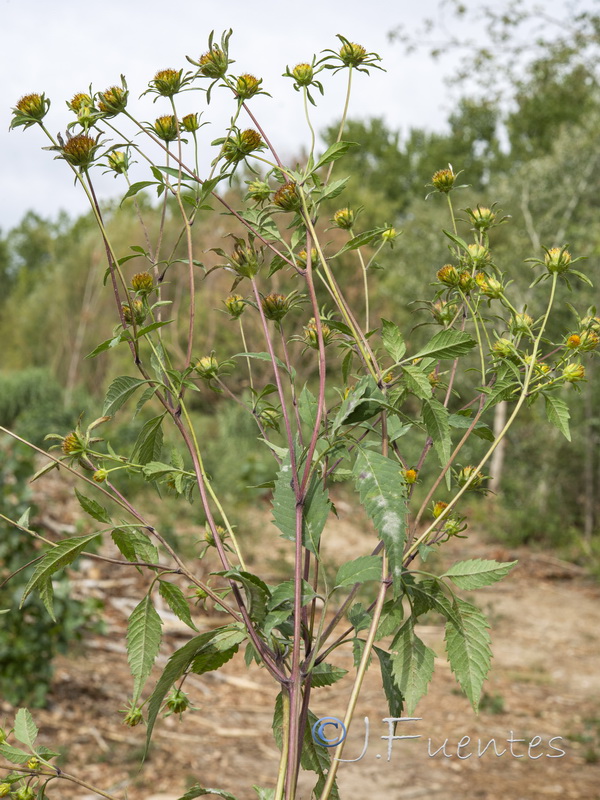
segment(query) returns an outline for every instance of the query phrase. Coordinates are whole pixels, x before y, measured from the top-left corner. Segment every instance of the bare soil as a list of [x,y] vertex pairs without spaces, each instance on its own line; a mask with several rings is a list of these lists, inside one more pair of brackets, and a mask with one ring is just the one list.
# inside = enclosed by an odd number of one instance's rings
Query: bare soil
[[[460,691],[444,657],[443,627],[434,616],[420,627],[420,636],[438,654],[434,679],[415,715],[421,719],[399,723],[396,734],[421,738],[391,741],[391,755],[388,761],[388,711],[377,668],[369,670],[353,726],[348,735],[345,758],[359,758],[365,742],[365,716],[369,722],[368,748],[360,760],[341,765],[339,780],[342,800],[424,798],[455,800],[565,798],[600,799],[600,586],[577,567],[526,550],[508,551],[474,537],[446,545],[435,568],[462,558],[520,559],[518,567],[502,582],[472,595],[489,616],[494,658],[480,715],[475,715]],[[134,571],[87,559],[73,576],[74,590],[101,598],[105,603],[106,632],[89,636],[82,650],[57,660],[49,708],[35,712],[44,744],[62,750],[61,769],[128,800],[175,800],[194,782],[227,790],[241,800],[257,800],[251,785],[273,786],[279,756],[271,736],[271,717],[276,690],[265,670],[245,667],[241,654],[217,672],[194,677],[185,685],[197,710],[159,720],[150,757],[139,771],[146,729],[123,727],[118,710],[124,707],[132,689],[123,642],[127,616],[140,598],[147,580]],[[371,536],[351,509],[339,502],[340,519],[332,523],[324,558],[338,561],[369,552]],[[253,569],[276,582],[289,555],[268,521],[268,511],[259,509],[253,521],[263,529],[255,547]],[[343,717],[349,690],[347,680],[315,692],[311,707],[317,715]],[[184,626],[166,609],[160,609],[165,624],[162,655],[149,687],[172,652],[190,638]],[[95,799],[98,794],[62,781],[49,797]],[[200,631],[222,624],[222,616],[210,610],[195,615]],[[340,650],[336,663],[352,670],[351,654]],[[299,795],[306,799],[313,781],[312,773]],[[9,716],[12,710],[0,700],[0,714]]]

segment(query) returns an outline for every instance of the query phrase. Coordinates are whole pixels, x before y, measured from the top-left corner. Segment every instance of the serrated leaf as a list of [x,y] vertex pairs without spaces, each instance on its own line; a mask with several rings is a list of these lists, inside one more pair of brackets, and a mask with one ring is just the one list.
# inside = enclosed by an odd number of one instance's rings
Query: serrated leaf
[[23,751],[4,742],[5,743],[0,744],[0,755],[4,757],[8,762],[15,764],[24,764],[32,757],[31,753]]
[[[288,601],[293,602],[295,582],[292,580],[288,580],[273,588],[268,606],[270,610],[274,610]],[[302,579],[302,590],[301,599],[302,607],[306,605],[317,596],[314,590],[308,582]]]
[[317,408],[318,404],[316,398],[308,388],[309,387],[305,384],[298,398],[298,402],[299,412],[301,419],[311,431],[314,430],[317,416]]
[[[285,539],[295,542],[296,534],[296,497],[291,484],[292,474],[289,452],[282,462],[275,485],[273,496],[273,520]],[[327,519],[331,507],[326,492],[316,474],[312,479],[306,497],[303,509],[302,526],[303,545],[316,555],[318,551],[319,540]]]
[[[472,420],[469,416],[465,416],[461,414],[449,414],[448,418],[449,426],[455,429],[466,430],[471,426]],[[484,440],[492,442],[495,440],[493,432],[485,423],[478,421],[473,429],[473,434]]]
[[519,385],[513,380],[505,379],[496,383],[491,390],[485,392],[488,396],[483,409],[484,411],[499,402],[512,399],[515,390]]
[[182,591],[177,585],[161,580],[159,583],[159,590],[160,596],[164,598],[172,611],[178,618],[194,630],[198,631],[192,619],[188,603]]
[[103,410],[103,416],[113,416],[129,398],[139,387],[147,382],[147,380],[124,376],[119,376],[110,385],[106,395]]
[[23,744],[33,749],[39,731],[29,711],[25,708],[21,708],[16,712],[14,723],[14,734],[16,739]]
[[247,571],[230,570],[225,572],[219,573],[224,577],[241,582],[244,588],[246,596],[246,604],[250,615],[253,620],[259,624],[263,622],[267,612],[267,605],[270,599],[271,595],[269,588],[259,577]]
[[131,562],[138,561],[149,563],[157,563],[159,556],[157,548],[153,545],[149,537],[145,534],[135,529],[118,529],[113,530],[111,536],[114,542],[124,557]]
[[319,688],[333,685],[335,683],[343,678],[348,672],[348,670],[329,664],[322,662],[314,667],[311,673],[312,677],[311,686],[313,688]]
[[384,603],[376,633],[375,639],[378,640],[397,633],[404,617],[404,611],[401,598],[394,600],[389,600]]
[[361,503],[384,543],[392,576],[394,594],[395,598],[403,591],[401,582],[404,546],[406,534],[406,488],[398,463],[378,453],[368,450],[360,450],[353,469],[354,482],[359,494]]
[[369,628],[372,620],[372,615],[366,610],[361,602],[357,602],[351,607],[347,613],[347,618],[354,628],[356,633]]
[[346,252],[358,249],[371,243],[375,239],[379,237],[387,228],[383,227],[379,227],[365,232],[354,237],[345,244],[332,258],[334,258]]
[[164,417],[164,413],[147,421],[142,428],[135,443],[131,456],[132,460],[137,460],[140,464],[145,465],[151,462],[159,460],[162,450],[163,439],[162,424]]
[[[245,352],[241,353],[233,354],[232,358],[251,358],[272,363],[272,358],[268,352]],[[293,366],[289,372],[286,365],[279,357],[275,356],[275,361],[278,367],[284,370],[294,381],[296,372]]]
[[474,559],[470,560],[462,561],[455,564],[440,577],[448,577],[460,588],[470,590],[477,589],[487,585],[490,585],[502,579],[517,563],[517,561],[499,563],[494,560]]
[[201,787],[198,783],[192,787],[177,800],[194,800],[194,798],[200,797],[206,795],[215,795],[227,800],[236,800],[235,796],[228,792],[222,790],[211,788],[207,788]]
[[404,699],[394,680],[393,672],[392,655],[378,647],[373,646],[379,660],[383,688],[387,699],[390,717],[397,718],[402,717]]
[[54,598],[54,593],[52,581],[50,577],[47,577],[40,582],[37,588],[40,598],[53,621],[56,622],[56,616],[54,612],[53,602]]
[[190,669],[194,674],[201,675],[211,671],[217,670],[231,659],[238,651],[240,645],[234,645],[228,649],[219,650],[207,648],[197,655],[192,662]]
[[156,321],[137,329],[136,338],[138,339],[150,332],[163,327],[169,324],[175,320],[172,319],[170,320]]
[[402,368],[402,376],[407,389],[420,399],[427,399],[431,397],[433,390],[427,374],[419,366],[411,364],[405,364]]
[[25,588],[20,604],[20,608],[29,594],[43,582],[50,578],[54,573],[73,562],[78,555],[85,549],[86,545],[98,536],[97,532],[84,536],[63,540],[47,553],[38,565]]
[[[433,441],[434,447],[438,455],[440,466],[445,467],[450,460],[451,450],[451,441],[448,410],[443,404],[434,398],[428,400],[424,400],[422,409],[423,419],[427,432]],[[450,479],[450,470],[446,473],[448,480]]]
[[393,651],[391,659],[394,682],[404,698],[409,716],[412,714],[419,700],[427,691],[429,683],[433,674],[435,654],[433,650],[426,646],[415,634],[413,620],[409,619],[396,636],[392,645]]
[[559,431],[563,434],[568,441],[572,441],[569,427],[570,413],[567,403],[561,399],[545,393],[545,405],[546,415],[549,422],[557,427]]
[[395,363],[400,362],[406,351],[406,345],[401,332],[397,325],[385,319],[382,319],[382,339],[384,347],[394,362]]
[[172,654],[148,701],[147,732],[144,759],[147,753],[153,729],[164,699],[171,687],[189,668],[196,656],[208,645],[215,634],[223,628],[221,628],[200,634],[192,639]]
[[489,625],[485,616],[478,608],[459,598],[454,598],[453,611],[458,623],[447,621],[445,639],[448,658],[452,670],[475,711],[477,712],[482,687],[491,664],[490,638],[487,631]]
[[128,189],[121,201],[121,205],[127,199],[135,195],[144,189],[150,186],[156,185],[156,181],[141,181],[132,184]]
[[17,526],[27,529],[29,526],[31,507],[28,507],[24,513],[20,516],[17,522]]
[[111,519],[106,509],[93,499],[89,498],[81,493],[75,488],[75,493],[81,507],[88,515],[100,522],[111,524]]
[[370,555],[366,556],[361,556],[340,566],[338,570],[334,584],[336,588],[351,586],[357,583],[361,583],[372,580],[381,580],[382,572],[382,562],[379,556]]
[[133,611],[128,621],[127,644],[128,661],[134,680],[133,702],[136,703],[151,672],[160,647],[162,621],[154,607],[150,594],[147,594]]
[[342,141],[338,141],[331,145],[318,160],[311,171],[312,172],[316,171],[323,166],[342,157],[348,150],[351,146],[357,146],[358,143]]
[[116,336],[106,340],[101,343],[92,351],[87,355],[86,354],[85,359],[90,359],[96,357],[98,354],[114,347],[123,341],[127,340],[126,332],[122,332],[122,333]]
[[156,386],[151,386],[144,390],[137,403],[136,408],[134,414],[134,418],[138,415],[144,405],[153,397],[159,387],[155,385]]
[[411,356],[411,360],[427,357],[434,357],[437,359],[452,359],[468,353],[472,348],[476,346],[476,341],[467,333],[462,331],[448,330],[443,330],[434,335],[428,344],[416,353]]

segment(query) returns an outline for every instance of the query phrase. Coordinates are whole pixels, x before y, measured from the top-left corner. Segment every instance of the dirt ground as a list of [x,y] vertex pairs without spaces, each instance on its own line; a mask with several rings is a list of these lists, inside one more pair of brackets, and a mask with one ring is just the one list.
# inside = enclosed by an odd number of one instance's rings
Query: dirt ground
[[[428,798],[458,800],[563,798],[600,799],[600,586],[578,568],[526,550],[508,551],[474,538],[448,544],[437,567],[464,558],[520,559],[518,567],[503,582],[471,594],[489,615],[494,658],[480,715],[476,716],[460,692],[444,656],[443,627],[433,616],[418,633],[437,654],[434,680],[414,715],[421,719],[399,723],[396,734],[421,738],[389,741],[388,712],[377,669],[370,669],[347,742],[345,758],[358,758],[363,750],[368,716],[368,745],[362,758],[339,768],[341,800]],[[193,677],[186,686],[196,711],[157,721],[151,754],[140,772],[140,759],[146,730],[122,726],[119,712],[132,691],[123,640],[127,617],[141,596],[145,580],[135,572],[87,559],[73,576],[75,591],[103,599],[107,620],[105,633],[90,635],[81,651],[57,660],[49,707],[35,712],[43,743],[62,751],[61,769],[127,800],[175,800],[194,782],[227,790],[241,800],[257,800],[251,785],[273,787],[279,755],[270,735],[272,706],[276,691],[265,671],[246,667],[240,654],[216,673]],[[350,509],[339,502],[340,519],[332,523],[324,559],[352,558],[369,551],[370,537]],[[263,523],[262,546],[255,549],[253,570],[279,579],[287,548],[269,525],[267,510],[259,510],[254,521]],[[312,709],[317,715],[343,717],[349,689],[345,681],[313,693]],[[189,637],[184,626],[166,609],[161,609],[165,634],[158,668]],[[62,781],[49,796],[93,800],[99,795]],[[200,631],[221,624],[220,615],[210,612],[195,616]],[[351,654],[340,651],[336,663],[352,670]],[[0,700],[0,716],[9,716],[11,709]],[[309,797],[310,781],[304,785],[299,798]]]

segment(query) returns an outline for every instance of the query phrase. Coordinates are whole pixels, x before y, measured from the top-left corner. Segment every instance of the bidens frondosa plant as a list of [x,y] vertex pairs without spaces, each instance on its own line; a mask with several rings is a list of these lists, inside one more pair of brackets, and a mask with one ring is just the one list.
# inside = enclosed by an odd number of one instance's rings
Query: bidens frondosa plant
[[[544,281],[526,313],[511,297],[510,281],[493,258],[493,229],[506,220],[493,205],[468,208],[460,225],[455,214],[456,174],[450,165],[431,176],[432,202],[448,203],[449,225],[440,235],[448,244],[447,264],[429,265],[433,289],[424,311],[436,333],[411,343],[393,320],[377,318],[369,293],[378,253],[386,247],[401,255],[397,230],[383,220],[378,228],[360,230],[358,209],[330,203],[343,194],[347,179],[336,174],[351,143],[344,140],[345,111],[336,141],[321,153],[311,125],[310,106],[322,94],[325,71],[346,72],[349,96],[353,73],[379,69],[379,56],[340,36],[340,47],[284,71],[303,100],[309,134],[308,159],[302,164],[287,164],[253,112],[251,98],[264,92],[260,77],[232,72],[228,33],[191,62],[193,70],[160,69],[146,89],[168,112],[147,123],[130,114],[126,81],[95,94],[78,94],[67,103],[76,116],[65,136],[53,137],[45,122],[50,102],[42,95],[26,95],[15,106],[12,127],[38,127],[88,198],[106,250],[108,289],[114,297],[114,326],[89,356],[107,358],[115,347],[130,351],[131,371],[110,383],[99,419],[58,434],[48,467],[74,472],[102,502],[76,490],[82,508],[98,525],[93,533],[57,542],[41,558],[23,596],[38,592],[52,615],[52,578],[101,536],[110,537],[123,556],[114,569],[139,568],[147,574],[147,592],[130,616],[127,645],[134,690],[124,713],[126,725],[146,724],[147,747],[161,715],[194,713],[183,687],[187,676],[217,669],[239,653],[267,671],[279,688],[272,727],[282,758],[270,786],[255,787],[259,798],[294,799],[300,770],[315,772],[314,798],[337,797],[336,774],[345,743],[329,749],[315,736],[314,694],[342,679],[349,684],[344,725],[350,727],[367,668],[380,670],[391,717],[412,714],[432,675],[435,653],[418,638],[419,618],[432,611],[445,618],[447,658],[456,678],[476,710],[491,657],[485,614],[457,594],[497,582],[514,564],[469,558],[468,525],[460,506],[467,493],[487,491],[486,464],[524,406],[543,402],[549,421],[569,439],[569,411],[562,388],[585,381],[585,361],[598,346],[599,319],[589,311],[555,343],[547,332],[559,282],[584,278],[564,243],[553,243],[534,263]],[[205,468],[203,446],[190,416],[190,393],[200,391],[241,405],[256,424],[256,448],[269,448],[278,473],[272,487],[272,515],[293,559],[293,570],[280,585],[270,585],[247,566],[243,527],[235,530]],[[94,187],[97,170],[109,168],[123,184],[123,201],[150,187],[181,223],[174,251],[167,253],[161,229],[153,242],[139,207],[145,245],[118,252],[110,237]],[[182,557],[115,484],[115,474],[136,474],[188,501],[199,500],[198,539],[210,570]],[[50,795],[56,780],[85,781],[53,766],[54,752],[36,744],[37,729],[28,711],[21,709],[0,751],[8,763],[1,792],[17,797]],[[335,572],[322,568],[320,552],[333,509],[329,490],[335,480],[349,482],[372,527],[361,557],[339,563]],[[203,352],[195,308],[214,270],[229,271],[232,283],[217,312],[239,329],[240,352]],[[153,600],[157,593],[190,629],[190,640],[171,655],[158,683],[146,686],[160,648],[162,624]],[[221,263],[206,270],[192,238],[193,225],[214,209],[231,217],[236,234],[212,248]],[[154,409],[131,452],[118,452],[99,435],[136,397],[136,413],[147,404]],[[199,94],[232,106],[231,125],[210,146],[200,139]],[[422,570],[427,555],[454,536],[464,538],[464,559],[439,576]],[[189,288],[178,322],[187,335],[184,348],[164,310],[169,304],[168,279],[182,269]],[[340,286],[338,264],[356,257],[360,304],[352,306]],[[232,202],[223,196],[234,173],[249,175],[245,200]],[[352,648],[356,669],[352,676],[335,664],[337,648]],[[507,422],[495,435],[489,425],[495,404],[508,402]],[[169,425],[182,444],[162,461],[162,433]],[[294,362],[311,359],[315,380],[300,386]],[[208,601],[223,617],[215,628],[202,613]],[[245,388],[235,394],[229,381],[233,370],[244,373]],[[184,797],[230,793],[196,786]],[[130,181],[134,162],[149,169],[143,180]],[[425,464],[435,462],[435,478],[424,487]],[[465,460],[462,450],[474,434],[477,438]],[[36,535],[22,519],[15,524],[26,534]],[[269,365],[268,382],[256,364]],[[466,370],[475,380],[459,380]]]

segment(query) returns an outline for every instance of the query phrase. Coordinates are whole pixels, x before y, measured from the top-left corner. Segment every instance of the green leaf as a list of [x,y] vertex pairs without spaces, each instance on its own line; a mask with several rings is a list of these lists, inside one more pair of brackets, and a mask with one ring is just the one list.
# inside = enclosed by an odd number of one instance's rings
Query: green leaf
[[346,252],[358,249],[371,243],[375,239],[381,236],[381,234],[388,228],[384,227],[380,227],[365,232],[354,237],[345,244],[332,258],[334,258]]
[[25,764],[32,756],[31,752],[26,752],[11,746],[5,742],[0,745],[0,755],[4,757],[8,762],[15,764]]
[[394,595],[396,598],[402,591],[402,576],[403,554],[406,532],[406,487],[398,463],[378,453],[368,450],[360,450],[353,469],[354,482],[360,496],[360,501],[384,543],[392,575]]
[[452,359],[458,357],[467,353],[476,345],[476,341],[467,333],[462,331],[448,330],[443,330],[434,335],[428,344],[415,354],[411,356],[411,360],[427,357],[434,357],[437,359]]
[[343,678],[348,672],[348,670],[323,662],[314,667],[311,673],[312,677],[311,686],[313,688],[319,688],[332,685]]
[[568,441],[571,441],[571,437],[569,425],[570,413],[568,405],[561,399],[549,394],[544,394],[546,415],[549,422],[557,427],[561,433],[565,436]]
[[420,399],[427,399],[431,397],[432,393],[432,388],[427,374],[419,366],[411,364],[405,364],[402,368],[402,376],[407,389]]
[[150,563],[157,563],[159,558],[158,550],[152,543],[149,537],[145,534],[135,529],[122,529],[118,528],[113,531],[111,536],[115,544],[126,559],[132,562],[138,561]]
[[92,351],[87,355],[85,357],[86,359],[90,359],[95,357],[102,352],[103,352],[114,347],[123,341],[127,339],[126,332],[122,332],[116,336],[106,340],[101,343]]
[[[450,459],[451,451],[451,441],[448,410],[443,404],[433,398],[429,400],[424,400],[422,409],[423,419],[428,435],[430,436],[442,467],[446,466]],[[447,484],[450,479],[450,470],[446,472],[447,480]]]
[[340,158],[348,151],[350,147],[357,146],[357,143],[352,142],[338,141],[331,145],[318,160],[311,171],[312,172],[316,171],[323,166]]
[[165,415],[162,414],[147,421],[142,428],[135,443],[131,456],[132,460],[137,460],[140,464],[145,465],[151,462],[159,460],[161,455],[163,440],[162,423]]
[[[241,353],[233,354],[232,358],[252,358],[258,360],[266,361],[272,364],[272,358],[268,352],[245,352]],[[287,373],[288,371],[287,367],[281,359],[275,356],[275,361],[278,367],[282,369]],[[295,370],[292,366],[290,374],[291,379],[295,380]]]
[[147,382],[147,380],[124,376],[120,376],[113,381],[110,385],[106,395],[102,415],[105,416],[112,416],[129,398],[140,386]]
[[127,634],[127,645],[128,661],[134,680],[133,703],[137,702],[145,683],[151,672],[160,647],[162,621],[154,607],[149,593],[144,598],[133,611],[129,618]]
[[308,388],[309,387],[305,384],[298,398],[298,402],[299,412],[301,419],[311,431],[314,429],[316,423],[318,402],[316,398]]
[[211,788],[205,788],[197,784],[192,787],[177,800],[193,800],[196,798],[206,795],[215,795],[227,800],[236,800],[235,796],[228,792],[222,790]]
[[100,522],[111,524],[111,519],[106,509],[94,500],[85,496],[75,489],[75,493],[82,509],[90,516]]
[[208,645],[217,632],[221,631],[225,628],[220,628],[197,635],[172,654],[148,701],[148,710],[146,744],[143,758],[146,757],[153,729],[164,699],[174,683],[187,671],[194,660]]
[[254,785],[253,784],[253,788],[258,796],[258,800],[274,800],[275,796],[275,789],[268,788],[264,788]]
[[365,376],[346,395],[333,421],[330,434],[333,439],[342,424],[355,424],[369,419],[379,412],[385,405],[385,397],[371,376]]
[[372,615],[366,610],[361,602],[357,602],[351,607],[347,613],[347,618],[354,628],[356,633],[369,628],[372,620]]
[[484,411],[501,401],[507,401],[513,399],[514,392],[518,385],[516,381],[507,379],[498,382],[489,390],[484,390],[488,396],[483,409]]
[[406,345],[401,332],[397,325],[385,319],[382,319],[382,339],[384,347],[394,362],[395,363],[400,362],[406,351]]
[[157,461],[151,461],[144,465],[142,469],[145,478],[149,480],[155,480],[168,474],[170,474],[175,471],[172,466],[172,465]]
[[370,555],[366,555],[342,564],[338,570],[334,584],[336,588],[351,586],[355,584],[373,580],[380,580],[382,575],[382,562],[380,556]]
[[155,181],[142,181],[134,183],[130,186],[121,201],[121,206],[125,200],[135,195],[142,190],[150,186],[157,185]]
[[14,723],[14,734],[16,739],[23,744],[33,749],[39,731],[29,711],[25,708],[21,708],[17,712]]
[[[314,475],[306,495],[303,511],[302,524],[302,531],[303,545],[313,553],[317,555],[319,541],[331,507],[326,492],[317,476]],[[275,489],[273,493],[273,520],[284,538],[294,542],[296,537],[296,498],[291,483],[292,473],[289,453],[282,462],[275,485]]]
[[419,700],[427,691],[429,683],[433,674],[435,653],[422,642],[415,634],[413,620],[409,618],[395,638],[392,645],[393,652],[391,656],[392,672],[395,683],[405,700],[408,716],[412,714]]
[[392,655],[378,647],[373,646],[379,660],[383,688],[387,699],[390,717],[397,718],[402,717],[404,698],[394,682]]
[[[464,430],[468,429],[472,423],[472,419],[468,416],[461,414],[449,414],[448,419],[450,427],[457,429]],[[484,440],[492,442],[495,440],[493,432],[485,423],[478,421],[473,429],[473,434]]]
[[229,571],[218,573],[222,576],[242,583],[246,594],[246,604],[250,615],[253,620],[259,624],[262,623],[267,613],[267,605],[270,599],[271,595],[269,588],[259,577],[247,571],[229,570]]
[[393,600],[389,600],[384,603],[378,626],[375,639],[378,640],[397,633],[404,617],[404,612],[401,598]]
[[482,686],[491,665],[490,637],[487,631],[489,625],[485,616],[478,608],[456,597],[453,604],[454,614],[458,622],[447,621],[445,639],[448,658],[450,666],[473,708],[477,713]]
[[175,320],[171,320],[157,321],[151,323],[143,327],[137,329],[136,339],[138,339],[150,332],[167,325]]
[[517,563],[517,561],[500,563],[493,560],[474,559],[457,562],[440,577],[448,577],[460,588],[469,590],[473,590],[488,585],[490,585],[502,579]]
[[17,526],[27,529],[29,527],[30,521],[29,523],[30,517],[31,507],[28,507],[19,518],[17,522]]
[[[288,580],[273,588],[268,606],[270,610],[274,610],[288,601],[293,602],[295,584],[294,580]],[[303,579],[302,584],[302,592],[301,599],[302,607],[306,605],[317,596],[311,585]]]
[[164,598],[172,611],[177,617],[191,628],[196,631],[198,630],[195,625],[192,619],[188,603],[181,589],[177,585],[161,580],[159,582],[159,590],[160,596]]
[[174,168],[166,166],[157,166],[158,170],[178,179],[188,180],[193,182],[197,184],[198,182],[194,177],[188,174],[182,169]]
[[25,588],[20,605],[22,609],[25,600],[30,593],[37,587],[52,576],[56,572],[73,562],[78,555],[85,549],[86,545],[98,536],[97,532],[85,536],[62,540],[51,550],[47,553],[38,565]]
[[219,650],[207,648],[203,650],[196,656],[192,662],[190,669],[194,674],[201,675],[211,671],[217,670],[231,659],[238,651],[240,645],[235,645],[230,648],[225,650]]

